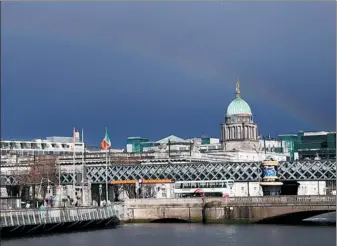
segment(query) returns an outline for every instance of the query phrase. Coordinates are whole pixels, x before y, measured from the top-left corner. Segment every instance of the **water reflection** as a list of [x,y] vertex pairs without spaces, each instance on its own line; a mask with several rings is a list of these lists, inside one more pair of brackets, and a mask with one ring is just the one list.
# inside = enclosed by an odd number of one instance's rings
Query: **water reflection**
[[189,224],[128,224],[115,229],[56,235],[33,238],[2,241],[2,246],[33,246],[40,245],[57,246],[61,245],[68,246],[94,246],[99,245],[103,246],[107,245],[130,246],[136,245],[139,246],[171,246],[175,245],[180,246],[270,246],[297,246],[301,245],[312,246],[335,246],[336,227],[300,226],[258,225],[211,225]]

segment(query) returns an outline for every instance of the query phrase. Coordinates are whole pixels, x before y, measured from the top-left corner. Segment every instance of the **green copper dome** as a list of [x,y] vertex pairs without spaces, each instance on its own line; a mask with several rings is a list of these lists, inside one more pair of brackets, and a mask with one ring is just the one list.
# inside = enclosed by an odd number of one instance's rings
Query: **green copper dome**
[[242,114],[248,114],[252,115],[252,113],[250,107],[246,101],[241,98],[240,87],[240,82],[238,79],[236,82],[236,97],[229,105],[227,109],[227,116]]
[[229,105],[227,109],[227,116],[241,114],[252,114],[251,109],[247,102],[241,98],[239,97],[235,99],[229,104]]

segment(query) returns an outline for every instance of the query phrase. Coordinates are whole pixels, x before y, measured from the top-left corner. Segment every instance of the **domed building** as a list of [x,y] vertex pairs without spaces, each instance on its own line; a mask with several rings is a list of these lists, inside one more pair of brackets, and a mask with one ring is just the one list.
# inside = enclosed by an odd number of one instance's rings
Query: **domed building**
[[221,124],[221,138],[222,148],[227,151],[236,150],[254,150],[258,149],[259,144],[258,139],[258,134],[257,125],[253,121],[253,115],[250,107],[246,101],[241,98],[240,86],[240,82],[238,79],[236,82],[236,97],[228,106],[226,114],[224,123]]

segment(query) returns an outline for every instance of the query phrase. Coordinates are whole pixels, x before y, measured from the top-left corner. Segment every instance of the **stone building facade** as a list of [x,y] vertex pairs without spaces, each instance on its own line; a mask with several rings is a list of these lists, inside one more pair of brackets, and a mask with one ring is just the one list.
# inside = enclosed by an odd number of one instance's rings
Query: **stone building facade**
[[256,150],[259,148],[258,135],[258,129],[257,125],[253,121],[253,117],[251,109],[247,102],[241,98],[240,86],[240,82],[238,79],[236,82],[236,97],[229,105],[226,112],[225,121],[221,125],[221,138],[222,146],[223,150],[231,151],[232,150]]

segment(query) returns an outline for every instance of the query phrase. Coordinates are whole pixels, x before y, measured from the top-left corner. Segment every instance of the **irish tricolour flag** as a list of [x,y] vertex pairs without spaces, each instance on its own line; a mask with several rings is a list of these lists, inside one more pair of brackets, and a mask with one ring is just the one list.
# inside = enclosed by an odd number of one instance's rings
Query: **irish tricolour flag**
[[106,150],[110,148],[111,144],[111,142],[106,128],[106,131],[104,139],[102,140],[101,145],[102,149]]

